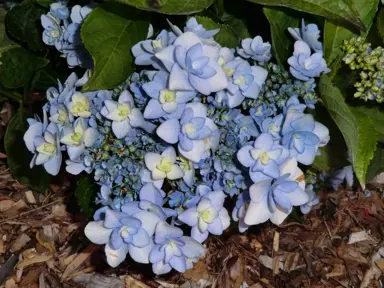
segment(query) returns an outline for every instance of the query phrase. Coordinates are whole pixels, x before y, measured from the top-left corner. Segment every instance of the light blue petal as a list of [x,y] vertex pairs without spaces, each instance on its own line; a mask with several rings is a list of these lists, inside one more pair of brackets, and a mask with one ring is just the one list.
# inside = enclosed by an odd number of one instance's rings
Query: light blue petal
[[71,160],[75,160],[77,159],[84,153],[85,149],[85,145],[81,145],[77,147],[75,147],[67,146],[67,152]]
[[166,264],[162,261],[158,261],[160,262],[155,263],[152,265],[152,269],[154,273],[154,274],[159,275],[165,274],[171,271],[172,269],[172,267],[168,264]]
[[132,129],[131,125],[129,124],[129,120],[127,119],[124,120],[119,122],[115,121],[112,122],[112,130],[115,135],[118,139],[121,139],[128,135],[129,133]]
[[161,248],[165,247],[162,245],[155,245],[151,251],[149,257],[149,258],[150,263],[156,263],[160,261],[164,260],[165,256],[165,250]]
[[198,242],[196,240],[186,236],[184,236],[180,238],[185,244],[184,246],[180,247],[184,255],[189,258],[199,258],[203,254],[205,250],[203,246]]
[[197,225],[198,221],[198,212],[196,211],[196,207],[192,207],[182,212],[178,217],[179,220],[192,227]]
[[52,175],[55,176],[59,173],[62,160],[62,155],[60,151],[58,151],[57,154],[52,157],[48,162],[44,163],[44,167],[47,172]]
[[186,270],[186,261],[184,256],[176,257],[178,256],[174,256],[170,259],[169,263],[172,267],[173,268],[177,271],[181,273],[184,273]]
[[169,89],[176,91],[179,90],[191,91],[195,91],[194,87],[192,87],[189,81],[189,75],[182,67],[177,64],[173,66],[173,67],[170,74],[169,85]]
[[180,133],[180,125],[178,120],[174,119],[170,119],[161,124],[157,129],[156,132],[159,137],[168,143],[172,144],[176,144],[178,141],[178,137]]
[[159,216],[154,213],[146,211],[140,211],[142,212],[135,213],[133,216],[141,221],[142,225],[142,227],[147,233],[149,237],[153,237],[152,236],[155,232],[155,227],[156,229],[158,223],[160,220]]
[[150,239],[147,233],[144,229],[140,228],[137,234],[132,235],[132,242],[131,244],[139,248],[142,248],[150,244]]
[[141,188],[140,193],[140,200],[146,200],[155,204],[159,206],[162,206],[163,204],[163,198],[160,191],[151,183],[148,183]]
[[167,222],[163,221],[161,221],[157,223],[155,234],[155,243],[158,244],[162,243],[168,239],[177,238],[182,236],[183,235],[183,231],[179,228],[172,226],[170,226]]
[[149,244],[142,248],[139,248],[133,245],[129,245],[129,253],[132,259],[137,262],[146,264],[149,263],[149,255],[151,251],[154,246],[152,239],[153,238],[149,238],[150,241]]
[[194,226],[191,230],[191,237],[196,240],[196,241],[200,243],[204,242],[207,238],[209,234],[210,233],[206,230],[205,232],[201,233],[198,228],[198,226]]

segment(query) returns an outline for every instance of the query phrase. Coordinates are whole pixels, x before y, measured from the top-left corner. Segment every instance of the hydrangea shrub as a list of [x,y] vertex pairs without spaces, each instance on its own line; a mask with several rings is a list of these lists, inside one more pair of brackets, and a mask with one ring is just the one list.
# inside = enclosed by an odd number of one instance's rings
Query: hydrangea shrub
[[[374,124],[364,111],[348,105],[336,84],[342,59],[353,69],[363,69],[361,76],[365,84],[375,77],[375,86],[370,86],[363,98],[380,100],[380,64],[376,62],[374,68],[368,65],[381,50],[369,51],[369,45],[358,47],[359,39],[345,41],[338,52],[329,48],[331,25],[327,19],[323,27],[269,7],[268,18],[271,23],[272,43],[260,35],[250,35],[244,22],[236,29],[230,28],[230,23],[199,22],[200,17],[189,16],[182,25],[174,25],[171,17],[161,25],[147,25],[146,33],[138,43],[124,42],[126,34],[146,25],[146,15],[130,8],[135,14],[125,16],[115,9],[121,4],[94,4],[69,6],[65,1],[49,4],[46,13],[40,16],[42,41],[72,69],[67,77],[45,91],[46,100],[40,113],[27,120],[28,126],[22,138],[31,159],[29,167],[41,166],[52,176],[59,175],[62,167],[71,175],[91,175],[97,188],[96,194],[90,196],[97,208],[84,233],[92,243],[104,245],[107,263],[115,268],[128,257],[139,263],[151,263],[154,274],[163,274],[173,270],[185,273],[205,252],[204,242],[211,234],[221,236],[230,226],[232,221],[237,222],[239,233],[244,233],[249,227],[269,221],[279,226],[295,209],[307,215],[319,201],[316,196],[320,181],[334,189],[346,181],[351,187],[355,173],[360,184],[364,185],[369,164],[374,155],[377,140]],[[154,2],[146,10],[168,14],[192,14],[209,7],[212,1],[204,0],[182,7]],[[346,143],[351,164],[344,167],[331,167],[329,160],[333,145],[327,145],[340,131]],[[352,8],[343,2],[346,7],[327,16],[316,7],[305,6],[308,12],[332,19],[346,19],[357,27],[370,26],[373,18],[362,21]],[[297,26],[279,30],[276,21],[288,16]],[[310,166],[324,171],[318,180]],[[128,53],[132,59],[129,69],[121,68],[126,62]],[[319,107],[328,109],[331,118],[320,114]],[[126,80],[111,88],[110,83],[121,78]],[[291,8],[299,8],[301,0],[292,1]],[[121,41],[112,36],[121,30]],[[92,46],[100,38],[98,51]],[[233,39],[237,39],[238,46],[233,47]],[[336,155],[345,159],[348,155]],[[362,147],[367,151],[361,155]]]

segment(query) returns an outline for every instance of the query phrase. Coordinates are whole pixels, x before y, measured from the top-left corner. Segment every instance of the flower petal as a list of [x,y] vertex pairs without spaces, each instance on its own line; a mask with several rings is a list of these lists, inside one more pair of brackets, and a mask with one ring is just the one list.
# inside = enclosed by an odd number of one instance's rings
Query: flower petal
[[161,124],[157,129],[156,132],[159,137],[165,141],[171,144],[176,144],[178,141],[178,137],[180,133],[180,125],[178,120],[174,119],[169,119]]
[[84,230],[84,232],[87,238],[92,242],[99,245],[108,243],[109,239],[110,236],[113,230],[113,229],[104,228],[103,223],[103,221],[92,221],[87,224]]

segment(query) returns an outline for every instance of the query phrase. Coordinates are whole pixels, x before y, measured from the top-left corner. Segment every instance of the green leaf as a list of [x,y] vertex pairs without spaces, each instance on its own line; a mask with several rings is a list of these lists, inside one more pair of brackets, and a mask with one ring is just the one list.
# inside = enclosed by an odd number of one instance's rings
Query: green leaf
[[148,32],[149,22],[140,15],[134,8],[116,3],[108,3],[95,9],[88,15],[81,28],[81,37],[86,48],[91,54],[95,64],[95,67],[89,82],[83,87],[84,91],[109,89],[113,88],[125,81],[133,71],[133,58],[131,54],[131,47],[140,41],[145,39]]
[[85,215],[90,218],[93,216],[95,209],[95,201],[97,193],[100,189],[100,186],[96,185],[94,180],[92,176],[91,175],[87,175],[78,181],[76,190],[75,191],[76,198],[80,207]]
[[377,17],[376,24],[377,30],[379,34],[381,39],[381,43],[384,43],[384,10],[381,6],[381,8],[379,12]]
[[4,144],[7,157],[8,166],[15,178],[21,183],[43,192],[48,188],[49,180],[49,176],[42,166],[38,166],[31,169],[28,167],[32,158],[32,155],[26,147],[23,138],[25,132],[27,128],[27,122],[25,117],[23,117],[22,109],[19,109],[18,113],[12,118],[8,124],[4,140]]
[[[359,32],[348,29],[344,26],[339,23],[332,21],[326,20],[324,28],[324,49],[325,59],[327,62],[329,67],[333,70],[332,75],[336,74],[339,65],[340,65],[343,54],[340,48],[344,40],[348,40],[355,36],[359,36],[360,34]],[[351,0],[353,4],[356,8],[360,16],[359,16],[362,21],[367,29],[365,34],[361,32],[361,36],[365,37],[369,31],[378,8],[379,0]]]
[[22,42],[26,44],[28,48],[35,51],[42,50],[46,47],[42,41],[42,26],[40,20],[41,15],[45,13],[45,10],[39,6],[35,4],[33,0],[25,0],[20,4],[16,6],[7,13],[6,20],[6,27],[9,34],[13,37]]
[[270,8],[266,8],[263,9],[266,16],[270,24],[271,28],[271,33],[273,54],[275,57],[279,65],[284,68],[288,59],[292,55],[293,49],[293,39],[288,31],[288,27],[299,27],[300,18],[293,13],[293,12],[286,9]]
[[49,8],[51,4],[57,2],[54,0],[36,0],[36,2],[40,5],[44,7]]
[[53,86],[56,86],[57,84],[58,79],[62,78],[63,75],[59,75],[55,69],[49,65],[47,65],[41,69],[37,70],[32,79],[31,82],[30,86],[30,90],[37,90],[44,91]]
[[32,54],[23,48],[18,46],[14,46],[14,44],[10,44],[10,46],[6,47],[1,47],[0,43],[0,53],[3,55],[0,59],[2,63],[0,66],[0,83],[4,86],[8,88],[17,88],[22,86],[28,81],[35,71],[45,66],[49,63],[49,60],[36,56]]
[[354,109],[361,112],[370,117],[373,122],[378,136],[378,140],[383,143],[384,143],[384,111],[381,110],[380,107],[376,106],[370,106],[372,107],[366,106],[358,106],[354,108]]
[[364,30],[365,26],[360,19],[357,11],[354,6],[351,2],[351,0],[285,0],[247,0],[259,4],[274,6],[280,6],[289,8],[304,12],[321,16],[331,19],[343,21],[351,24],[359,28]]
[[219,44],[225,47],[232,48],[234,48],[238,46],[240,40],[238,34],[232,28],[225,24],[219,24],[214,22],[211,18],[199,16],[195,17],[199,24],[203,25],[205,29],[209,30],[213,30],[219,28],[220,32],[215,35],[214,38]]
[[225,21],[224,22],[224,23],[231,27],[239,37],[240,39],[244,39],[252,37],[251,36],[248,30],[246,23],[243,19],[235,18],[237,17],[233,17]]
[[346,104],[343,96],[338,88],[333,85],[329,77],[323,74],[320,81],[320,93],[324,104],[333,119],[343,135],[350,155],[356,176],[362,185],[365,185],[366,181],[366,175],[369,163],[373,157],[376,148],[377,138],[376,132],[371,119],[364,114],[350,107]]
[[375,154],[368,168],[367,175],[366,177],[368,182],[372,180],[379,174],[383,172],[384,172],[384,150],[382,147],[378,147],[375,152]]
[[214,0],[116,0],[119,2],[126,4],[131,5],[139,9],[160,13],[166,14],[179,15],[187,15],[196,13],[201,11],[207,8],[212,4]]

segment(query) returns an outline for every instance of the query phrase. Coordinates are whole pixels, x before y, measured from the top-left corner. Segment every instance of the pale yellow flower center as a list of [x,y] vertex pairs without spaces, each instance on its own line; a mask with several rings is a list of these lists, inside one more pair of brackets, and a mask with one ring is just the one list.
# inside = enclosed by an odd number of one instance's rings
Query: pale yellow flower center
[[42,154],[49,156],[55,154],[56,150],[57,149],[55,144],[45,143],[43,143],[37,147],[37,151]]
[[117,108],[119,112],[119,116],[120,116],[125,118],[131,114],[131,111],[129,105],[125,104],[118,104]]
[[164,103],[175,102],[176,98],[176,94],[175,92],[168,89],[164,89],[160,91],[159,102],[163,104]]
[[270,159],[270,158],[266,152],[265,152],[263,153],[259,156],[259,158],[260,160],[263,165],[267,165]]
[[161,171],[167,173],[171,171],[172,167],[172,162],[167,159],[168,158],[162,157],[160,163],[155,167]]

